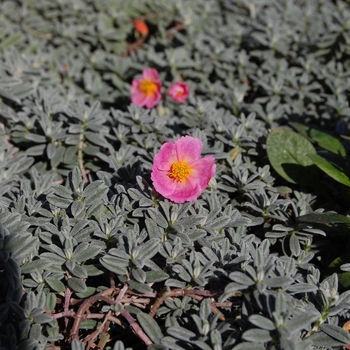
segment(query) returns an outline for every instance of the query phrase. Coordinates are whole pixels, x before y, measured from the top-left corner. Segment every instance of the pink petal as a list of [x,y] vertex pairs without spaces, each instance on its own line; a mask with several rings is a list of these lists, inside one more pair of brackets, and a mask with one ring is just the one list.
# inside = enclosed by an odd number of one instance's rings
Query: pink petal
[[188,181],[176,183],[177,184],[176,188],[171,195],[170,194],[167,198],[177,203],[183,203],[186,201],[193,201],[197,199],[201,194],[203,192],[199,185],[188,180]]
[[134,94],[140,92],[140,85],[141,79],[135,79],[132,81],[132,85],[130,90],[131,94]]
[[185,102],[189,94],[189,87],[187,83],[180,81],[181,82],[176,82],[169,88],[168,93],[173,99],[174,101],[179,102]]
[[208,186],[209,182],[214,175],[215,175],[216,170],[215,157],[210,155],[200,159],[195,162],[191,164],[194,170],[190,175],[191,181],[193,181],[197,182],[201,189],[203,190]]
[[170,197],[176,189],[177,185],[175,181],[168,177],[168,171],[160,170],[156,167],[153,165],[152,169],[151,178],[154,187],[156,191],[166,198],[170,198]]
[[168,177],[168,171],[160,171],[156,168],[152,168],[152,172],[151,177],[155,190],[159,193],[164,197],[169,199],[177,203],[182,203],[186,201],[192,201],[198,198],[202,191],[198,183],[193,179],[189,179],[184,182],[176,182],[172,179]]
[[177,159],[175,144],[172,142],[166,142],[161,146],[160,150],[154,157],[153,166],[160,170],[164,170],[169,171],[171,167],[171,166]]
[[[196,200],[207,187],[210,180],[215,174],[216,168],[214,156],[208,156],[200,158],[203,145],[200,139],[188,136],[183,136],[175,142],[167,142],[161,146],[160,150],[154,157],[151,176],[155,190],[165,197],[177,203]],[[193,170],[187,178],[186,181],[180,182],[175,181],[168,176],[173,163],[179,161],[187,161]]]
[[141,92],[142,93],[138,92],[140,93],[135,93],[131,98],[132,103],[136,105],[141,107],[145,106],[145,101],[147,97],[147,95]]
[[201,140],[200,139],[189,136],[183,136],[176,141],[175,146],[176,146],[177,156],[179,161],[186,161],[190,164],[200,159],[203,146],[203,144]]
[[161,99],[161,95],[158,91],[155,95],[146,95],[145,102],[145,106],[150,109],[154,107],[158,104]]
[[142,77],[148,79],[146,78],[153,80],[159,80],[159,75],[157,70],[153,68],[145,68],[142,73]]

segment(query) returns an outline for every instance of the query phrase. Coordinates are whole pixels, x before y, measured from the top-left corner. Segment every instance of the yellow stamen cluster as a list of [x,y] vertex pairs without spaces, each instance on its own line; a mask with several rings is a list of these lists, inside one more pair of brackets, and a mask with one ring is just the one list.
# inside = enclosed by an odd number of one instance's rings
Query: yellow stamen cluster
[[140,83],[140,88],[142,91],[143,92],[148,95],[154,95],[158,88],[156,83],[150,79],[143,79]]
[[189,164],[185,161],[177,161],[172,164],[168,174],[168,176],[172,179],[177,182],[182,182],[186,181],[188,177],[191,173],[192,169]]

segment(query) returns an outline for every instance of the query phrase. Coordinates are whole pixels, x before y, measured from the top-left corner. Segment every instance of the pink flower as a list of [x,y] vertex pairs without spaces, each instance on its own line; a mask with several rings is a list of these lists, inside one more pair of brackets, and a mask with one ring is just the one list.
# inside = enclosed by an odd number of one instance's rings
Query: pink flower
[[142,78],[133,80],[131,90],[130,90],[132,95],[131,99],[132,103],[141,107],[145,107],[150,109],[157,105],[162,98],[161,91],[162,84],[159,78],[157,70],[152,68],[145,68],[142,73]]
[[188,136],[183,136],[175,142],[167,142],[162,145],[159,152],[155,155],[152,170],[151,177],[154,187],[160,194],[176,203],[182,203],[186,201],[192,201],[197,199],[206,188],[210,180],[215,174],[216,168],[214,156],[206,156],[201,159],[201,153],[203,146],[201,139]]
[[174,101],[183,103],[188,97],[189,95],[189,85],[186,83],[182,81],[178,81],[180,82],[176,82],[169,88],[168,93],[173,99]]

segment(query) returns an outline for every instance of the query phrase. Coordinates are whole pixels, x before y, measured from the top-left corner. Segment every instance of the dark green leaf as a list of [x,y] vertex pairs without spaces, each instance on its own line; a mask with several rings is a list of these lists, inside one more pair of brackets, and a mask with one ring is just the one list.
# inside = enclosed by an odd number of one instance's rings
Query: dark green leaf
[[317,128],[302,124],[301,123],[291,122],[290,124],[300,133],[311,141],[324,149],[341,156],[346,158],[346,152],[340,140],[323,131],[317,129]]
[[350,218],[340,214],[328,212],[324,213],[313,213],[307,214],[300,216],[297,218],[297,222],[301,224],[317,224],[330,225],[341,224],[350,225]]
[[347,174],[343,170],[332,164],[322,157],[316,154],[308,154],[309,158],[314,162],[314,164],[329,176],[340,183],[349,187],[350,187],[350,180]]
[[283,129],[275,129],[269,135],[266,144],[268,157],[271,164],[278,174],[288,181],[295,184],[313,185],[317,176],[317,171],[311,159],[307,155],[316,154],[316,151],[310,142],[304,137],[292,131]]

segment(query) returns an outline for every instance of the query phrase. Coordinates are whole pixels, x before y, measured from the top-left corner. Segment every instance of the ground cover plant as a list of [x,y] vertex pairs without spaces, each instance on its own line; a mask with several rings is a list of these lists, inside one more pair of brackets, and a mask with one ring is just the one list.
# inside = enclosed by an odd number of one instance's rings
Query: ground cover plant
[[349,186],[350,4],[344,0],[141,0],[2,0],[0,8],[0,350],[127,349],[280,350],[350,349],[350,295]]

